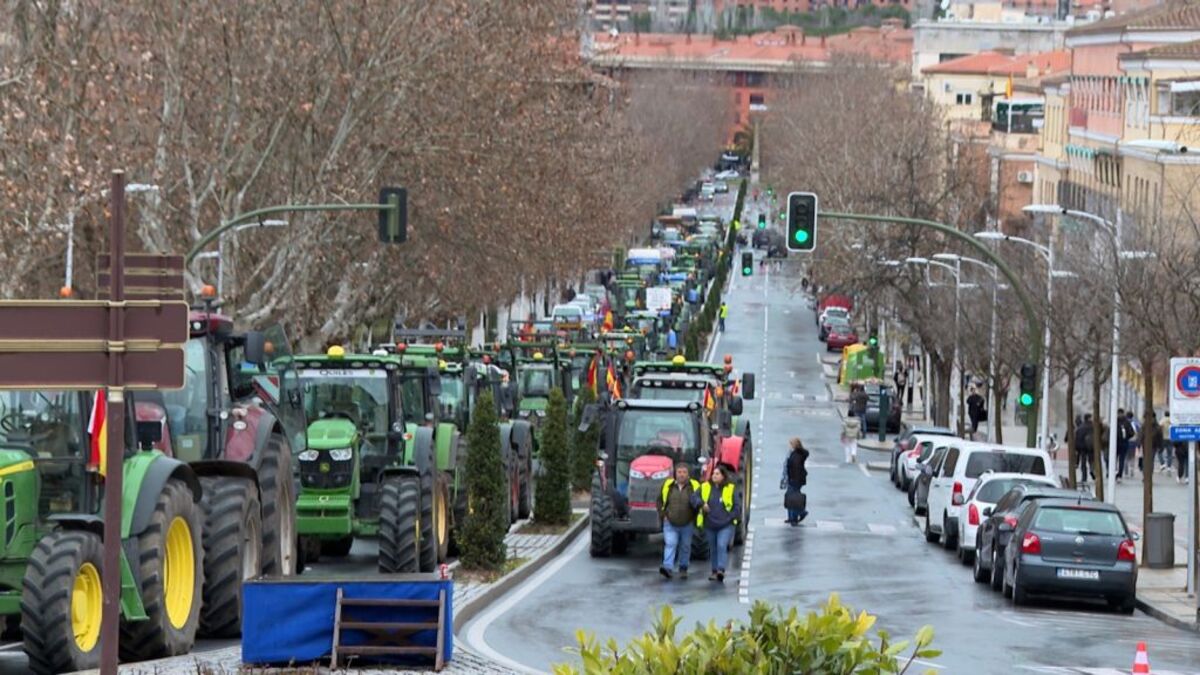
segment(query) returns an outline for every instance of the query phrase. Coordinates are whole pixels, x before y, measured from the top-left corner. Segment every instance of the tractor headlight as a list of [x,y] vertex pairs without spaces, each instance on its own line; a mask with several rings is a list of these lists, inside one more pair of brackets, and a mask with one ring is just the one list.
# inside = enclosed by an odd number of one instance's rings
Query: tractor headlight
[[649,477],[654,480],[664,480],[670,477],[671,472],[668,468],[667,470],[662,470],[654,473]]
[[520,418],[524,419],[529,417],[531,411],[527,410],[520,410],[518,414]]
[[347,461],[353,458],[353,451],[349,448],[332,449],[329,452],[331,459],[335,461]]
[[302,452],[297,455],[298,460],[308,462],[317,460],[319,456],[319,452],[313,449],[309,449]]
[[538,417],[542,417],[542,418],[546,417],[547,411],[543,410],[536,410],[535,412]]

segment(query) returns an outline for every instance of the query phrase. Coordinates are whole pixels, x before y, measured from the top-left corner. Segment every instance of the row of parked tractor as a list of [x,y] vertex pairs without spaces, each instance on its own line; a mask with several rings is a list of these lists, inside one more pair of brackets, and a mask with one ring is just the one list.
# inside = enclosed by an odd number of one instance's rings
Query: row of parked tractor
[[[669,240],[661,248],[629,250],[620,272],[597,270],[576,298],[591,314],[556,311],[548,320],[513,327],[515,340],[470,348],[465,334],[399,330],[387,344],[348,349],[336,344],[317,354],[295,354],[282,328],[239,332],[209,292],[189,314],[185,385],[179,391],[135,391],[124,395],[125,448],[104,449],[107,402],[93,393],[30,390],[0,391],[0,507],[5,513],[0,555],[0,607],[10,636],[22,638],[32,672],[54,674],[96,667],[100,652],[103,484],[107,467],[124,472],[120,606],[122,660],[143,660],[187,653],[198,637],[227,638],[241,633],[241,582],[257,576],[293,576],[321,557],[345,556],[357,538],[377,538],[380,572],[431,572],[455,553],[459,531],[469,514],[465,483],[466,429],[484,390],[490,390],[498,416],[511,522],[530,515],[535,497],[539,431],[551,389],[560,388],[573,406],[582,387],[603,388],[602,405],[611,407],[643,361],[682,368],[664,359],[672,354],[671,333],[683,334],[719,264],[723,225],[716,219],[680,218],[658,233]],[[707,425],[687,432],[700,449]],[[625,451],[605,445],[614,459]]]

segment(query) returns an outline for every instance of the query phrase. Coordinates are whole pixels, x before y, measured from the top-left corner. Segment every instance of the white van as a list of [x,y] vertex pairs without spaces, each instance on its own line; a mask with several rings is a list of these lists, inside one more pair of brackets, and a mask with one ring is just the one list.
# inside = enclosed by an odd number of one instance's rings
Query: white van
[[959,530],[958,521],[963,505],[981,475],[987,472],[1021,474],[1047,477],[1058,482],[1051,459],[1045,450],[962,440],[949,442],[947,451],[932,468],[924,527],[925,538],[931,542],[940,540],[945,548],[954,550]]

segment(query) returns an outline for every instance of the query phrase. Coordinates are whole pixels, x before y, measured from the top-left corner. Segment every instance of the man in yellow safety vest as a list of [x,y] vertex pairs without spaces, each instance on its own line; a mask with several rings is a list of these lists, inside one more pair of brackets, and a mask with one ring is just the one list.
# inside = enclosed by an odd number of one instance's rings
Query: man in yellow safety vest
[[672,570],[677,568],[681,579],[687,579],[694,529],[699,526],[700,486],[699,482],[689,477],[689,469],[686,464],[680,463],[675,466],[675,477],[666,479],[663,485],[659,506],[660,513],[663,522],[664,550],[660,574],[667,579],[671,579],[673,575]]

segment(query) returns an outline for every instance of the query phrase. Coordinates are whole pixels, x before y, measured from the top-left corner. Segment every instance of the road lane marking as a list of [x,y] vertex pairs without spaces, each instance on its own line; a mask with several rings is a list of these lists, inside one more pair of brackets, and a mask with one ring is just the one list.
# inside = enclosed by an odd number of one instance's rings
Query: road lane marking
[[845,531],[844,523],[840,521],[832,521],[818,520],[816,523],[817,529],[829,531]]
[[876,524],[872,523],[867,525],[868,529],[872,534],[885,535],[891,535],[896,533],[896,529],[894,526],[883,524]]
[[871,477],[868,469],[865,463],[856,464],[863,474],[865,476],[869,478]]

